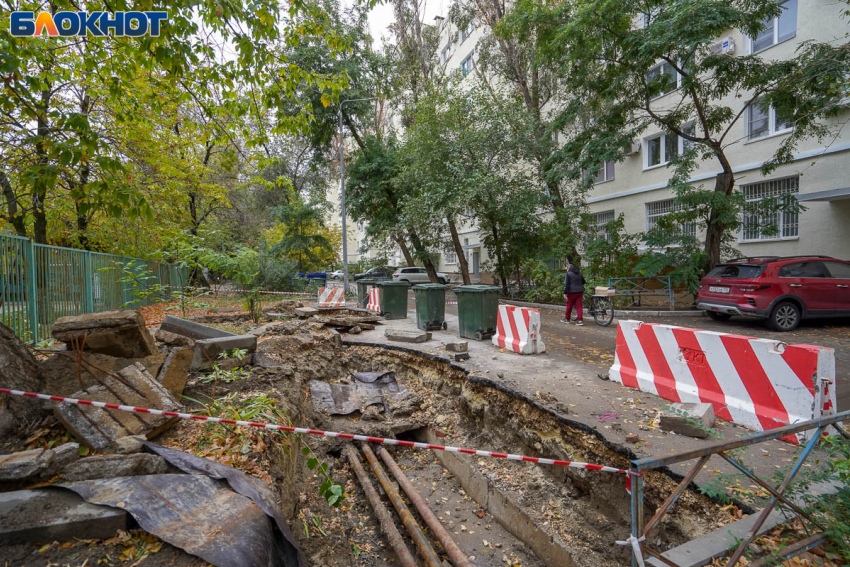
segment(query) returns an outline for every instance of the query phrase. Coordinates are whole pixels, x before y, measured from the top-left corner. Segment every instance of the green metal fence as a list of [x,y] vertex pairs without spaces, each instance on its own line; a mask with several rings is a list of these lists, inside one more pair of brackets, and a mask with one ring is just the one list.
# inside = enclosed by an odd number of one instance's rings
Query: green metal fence
[[163,300],[161,295],[146,295],[139,291],[150,290],[157,286],[181,287],[185,283],[186,271],[172,265],[129,257],[37,244],[26,238],[0,234],[0,322],[8,326],[24,341],[34,343],[49,336],[53,322],[59,317],[148,305]]

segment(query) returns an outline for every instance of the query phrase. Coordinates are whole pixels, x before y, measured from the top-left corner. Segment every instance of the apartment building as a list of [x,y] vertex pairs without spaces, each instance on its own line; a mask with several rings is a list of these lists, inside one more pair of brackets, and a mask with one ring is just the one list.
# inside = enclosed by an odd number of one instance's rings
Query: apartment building
[[[759,219],[745,218],[735,246],[745,256],[772,255],[820,254],[850,259],[850,127],[845,128],[835,139],[821,141],[809,138],[798,145],[792,162],[780,167],[768,176],[762,176],[759,169],[774,153],[793,126],[770,109],[763,111],[753,107],[740,119],[728,138],[735,141],[728,151],[736,176],[736,185],[748,201],[787,195],[797,200],[806,208],[798,213],[779,213],[772,223],[778,227],[777,235],[759,235]],[[631,147],[631,153],[621,161],[602,164],[587,199],[588,207],[602,234],[605,224],[622,214],[627,232],[640,233],[653,227],[660,217],[674,210],[673,193],[667,186],[671,172],[666,166],[675,153],[684,150],[685,141],[660,131],[648,131]],[[771,21],[759,38],[745,37],[739,30],[732,30],[718,38],[718,48],[732,55],[758,53],[769,59],[790,58],[804,41],[845,38],[848,20],[840,14],[845,6],[826,0],[790,0],[785,3],[782,16]],[[439,53],[449,72],[459,68],[462,74],[472,73],[476,43],[488,29],[473,26],[466,30],[446,29]],[[475,226],[465,226],[461,235],[470,265],[483,271],[489,259]],[[691,182],[711,187],[720,164],[706,160],[694,173]],[[439,271],[459,273],[455,252],[441,253]],[[678,99],[673,89],[653,102],[660,108]],[[728,101],[729,106],[743,108],[746,92],[742,97]],[[676,73],[670,68],[659,64],[651,73]],[[850,120],[849,110],[840,116],[835,125]],[[683,226],[685,232],[697,235],[698,226]]]

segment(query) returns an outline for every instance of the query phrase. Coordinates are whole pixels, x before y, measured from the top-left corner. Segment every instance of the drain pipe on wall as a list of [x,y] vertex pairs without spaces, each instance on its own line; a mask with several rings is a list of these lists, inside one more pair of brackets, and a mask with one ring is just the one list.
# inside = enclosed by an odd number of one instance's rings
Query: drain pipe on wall
[[402,567],[419,567],[417,562],[405,544],[393,521],[391,514],[382,503],[379,496],[361,463],[356,450],[349,444],[344,447],[343,451],[353,468],[370,504],[378,519],[383,532],[399,559]]
[[444,548],[453,564],[457,567],[474,567],[467,558],[434,514],[426,502],[418,492],[399,466],[385,448],[380,447],[377,452],[417,510],[422,518]]
[[418,552],[424,561],[427,567],[442,567],[442,563],[430,543],[427,539],[407,506],[381,466],[368,444],[361,442],[361,447],[374,473],[397,512],[408,533],[414,541]]

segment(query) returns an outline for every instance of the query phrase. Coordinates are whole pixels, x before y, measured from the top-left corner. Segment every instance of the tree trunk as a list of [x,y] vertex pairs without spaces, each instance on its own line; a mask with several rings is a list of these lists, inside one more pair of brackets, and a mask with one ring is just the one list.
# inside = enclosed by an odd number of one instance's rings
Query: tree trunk
[[491,220],[491,232],[493,236],[493,249],[496,256],[496,272],[500,281],[504,295],[508,295],[508,286],[506,278],[504,274],[504,268],[502,260],[502,247],[499,238],[499,233],[495,222]]
[[6,218],[13,227],[18,236],[27,237],[25,221],[25,217],[18,212],[17,196],[15,195],[10,182],[5,172],[0,171],[0,189],[5,197],[8,214]]
[[419,237],[415,230],[411,229],[410,232],[410,238],[416,255],[422,262],[428,274],[429,278],[432,283],[438,283],[437,273],[429,253],[425,250]]
[[189,196],[189,201],[190,217],[192,225],[191,224],[190,232],[193,236],[197,236],[199,224],[196,200],[196,193],[190,191]]
[[394,240],[400,248],[408,267],[415,267],[415,262],[412,256],[402,235],[397,235]]
[[451,235],[454,249],[456,253],[458,264],[460,268],[463,282],[464,285],[469,285],[471,281],[469,273],[468,263],[465,256],[463,248],[460,241],[455,222],[451,216],[447,216],[447,220]]
[[34,221],[34,227],[33,240],[38,244],[47,244],[47,223],[45,205],[47,190],[45,170],[48,164],[46,141],[49,131],[47,116],[51,94],[49,90],[42,90],[41,99],[37,107],[37,134],[38,138],[35,147],[39,169],[38,179],[34,183],[32,189],[32,210]]
[[[707,220],[706,227],[706,237],[705,246],[706,260],[707,264],[706,269],[710,270],[720,263],[721,249],[722,239],[727,226],[719,221],[722,211],[715,205],[712,209]],[[726,171],[716,176],[715,185],[715,192],[722,193],[729,197],[734,187],[734,174],[730,171]]]

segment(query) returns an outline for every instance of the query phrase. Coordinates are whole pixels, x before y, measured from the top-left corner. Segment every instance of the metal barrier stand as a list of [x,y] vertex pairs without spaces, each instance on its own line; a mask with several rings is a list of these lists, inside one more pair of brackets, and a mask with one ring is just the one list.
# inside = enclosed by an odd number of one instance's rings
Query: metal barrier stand
[[[825,529],[806,512],[783,496],[826,429],[831,426],[843,437],[850,439],[850,435],[842,428],[839,422],[850,418],[850,410],[836,414],[797,424],[769,430],[731,441],[724,441],[702,448],[662,457],[649,457],[632,461],[631,466],[632,481],[631,494],[631,522],[632,566],[643,565],[643,551],[672,567],[682,567],[662,556],[662,552],[646,543],[648,534],[674,504],[713,455],[718,455],[770,493],[771,497],[747,535],[727,562],[726,567],[735,566],[776,505],[780,502],[821,530]],[[794,466],[778,488],[772,486],[757,476],[728,454],[732,450],[813,429],[815,430]],[[698,458],[696,463],[647,523],[643,524],[643,484],[645,471]],[[821,531],[790,546],[781,552],[781,558],[788,559],[820,545],[827,536]]]
[[[656,276],[654,277],[632,277],[608,278],[608,288],[616,288],[616,296],[637,296],[639,306],[641,294],[668,297],[670,305],[670,311],[674,310],[674,293],[670,276]],[[654,282],[659,284],[663,287],[657,288],[651,288],[646,286]]]

